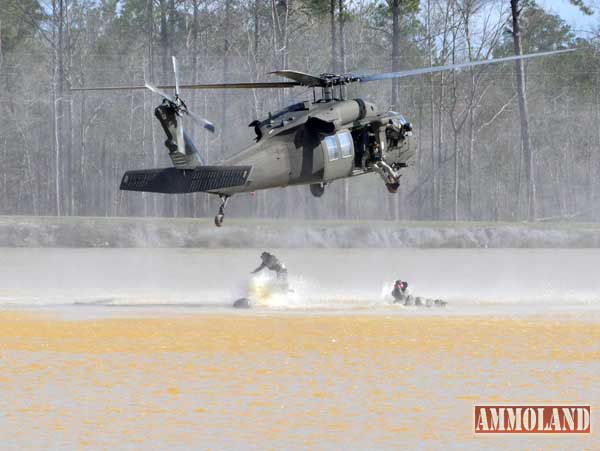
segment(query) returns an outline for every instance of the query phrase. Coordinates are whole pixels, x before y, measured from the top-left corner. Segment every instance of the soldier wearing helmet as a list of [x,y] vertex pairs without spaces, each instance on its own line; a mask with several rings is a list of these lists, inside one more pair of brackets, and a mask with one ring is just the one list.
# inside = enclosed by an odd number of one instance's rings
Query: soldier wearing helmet
[[266,268],[272,271],[276,272],[278,280],[287,281],[287,270],[284,265],[274,255],[264,251],[261,255],[261,265],[251,272],[254,274]]
[[408,288],[408,284],[406,281],[396,280],[392,293],[391,293],[394,298],[394,303],[404,303],[407,298],[409,294]]

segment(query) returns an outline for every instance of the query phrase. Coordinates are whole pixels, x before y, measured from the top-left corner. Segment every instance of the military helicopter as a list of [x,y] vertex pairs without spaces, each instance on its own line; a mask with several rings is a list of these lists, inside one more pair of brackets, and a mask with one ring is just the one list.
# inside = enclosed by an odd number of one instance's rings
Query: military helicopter
[[[363,75],[326,73],[316,76],[292,70],[279,70],[270,73],[291,81],[197,84],[180,84],[176,57],[172,57],[175,85],[155,86],[147,83],[143,86],[76,88],[72,91],[99,90],[125,90],[148,89],[162,97],[164,101],[154,111],[167,137],[165,143],[174,167],[166,168],[134,170],[125,172],[120,185],[121,190],[174,194],[204,192],[220,196],[221,204],[214,221],[216,226],[222,226],[228,201],[233,194],[294,185],[309,185],[311,193],[316,197],[322,197],[326,186],[335,180],[375,173],[379,175],[390,192],[395,193],[399,186],[402,169],[410,165],[415,155],[415,145],[411,124],[399,113],[392,111],[380,112],[374,104],[359,98],[349,100],[344,97],[344,85],[406,77],[571,52],[574,48],[449,65],[429,67],[396,72]],[[210,132],[216,131],[213,123],[189,110],[181,96],[181,89],[234,89],[289,88],[308,87],[313,89],[313,101],[294,103],[262,120],[255,120],[249,124],[256,131],[255,143],[217,165],[205,165],[195,145],[184,129],[183,118],[190,118]],[[175,89],[174,97],[166,93],[165,89]],[[316,91],[320,89],[321,97],[317,100]]]

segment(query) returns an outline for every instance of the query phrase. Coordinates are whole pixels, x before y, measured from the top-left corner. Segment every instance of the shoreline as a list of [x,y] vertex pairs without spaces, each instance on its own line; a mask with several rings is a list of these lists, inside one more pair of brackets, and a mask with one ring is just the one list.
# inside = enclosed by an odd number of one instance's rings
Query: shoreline
[[0,247],[51,247],[100,248],[104,247],[123,248],[137,247],[214,248],[253,248],[264,247],[287,248],[600,248],[600,224],[556,222],[552,223],[433,222],[352,221],[302,220],[266,220],[231,218],[223,228],[216,228],[211,219],[171,218],[48,217],[0,216]]

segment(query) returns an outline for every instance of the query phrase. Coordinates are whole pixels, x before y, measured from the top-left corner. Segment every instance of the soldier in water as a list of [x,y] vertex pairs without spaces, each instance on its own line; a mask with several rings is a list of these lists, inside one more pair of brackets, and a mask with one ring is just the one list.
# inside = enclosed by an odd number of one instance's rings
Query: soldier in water
[[254,274],[260,271],[265,268],[276,272],[278,281],[279,280],[287,283],[287,270],[283,264],[273,255],[267,252],[263,252],[261,255],[262,264],[251,273]]
[[392,293],[392,295],[394,298],[394,303],[405,303],[409,295],[408,287],[408,283],[400,280],[396,280]]

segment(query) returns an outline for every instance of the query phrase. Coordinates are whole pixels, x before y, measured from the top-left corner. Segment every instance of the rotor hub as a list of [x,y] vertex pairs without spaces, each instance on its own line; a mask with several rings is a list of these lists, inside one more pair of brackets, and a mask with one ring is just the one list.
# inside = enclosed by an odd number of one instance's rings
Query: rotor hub
[[344,85],[360,80],[356,76],[344,75],[329,73],[323,73],[318,76],[322,83],[320,87],[328,87]]

